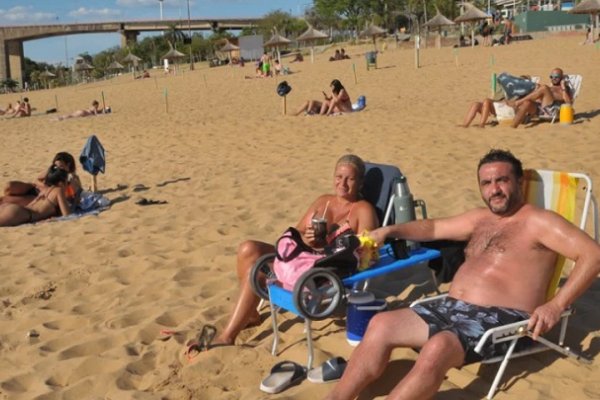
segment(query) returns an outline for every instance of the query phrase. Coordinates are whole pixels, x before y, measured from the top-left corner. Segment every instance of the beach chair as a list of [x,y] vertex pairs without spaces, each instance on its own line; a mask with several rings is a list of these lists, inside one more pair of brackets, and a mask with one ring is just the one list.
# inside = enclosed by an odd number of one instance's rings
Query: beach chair
[[[311,321],[327,319],[344,305],[347,290],[356,289],[366,290],[369,279],[421,264],[425,266],[428,261],[439,257],[440,251],[432,249],[412,247],[407,259],[395,259],[389,244],[382,247],[379,252],[380,260],[369,269],[343,277],[338,276],[333,266],[322,265],[318,261],[314,267],[303,274],[296,283],[293,290],[287,290],[280,286],[271,270],[271,265],[275,255],[270,253],[257,260],[250,273],[250,283],[255,293],[261,298],[269,301],[274,335],[272,349],[272,355],[276,354],[279,340],[277,315],[279,310],[286,310],[304,319],[308,349],[308,369],[312,367],[313,355]],[[383,225],[407,221],[416,217],[415,208],[420,208],[421,217],[427,217],[426,205],[423,200],[414,200],[408,189],[405,178],[396,166],[366,163],[365,181],[362,189],[364,198],[374,206],[379,219]]]
[[[524,193],[528,202],[544,208],[555,211],[585,231],[588,217],[591,212],[593,222],[591,227],[596,241],[598,241],[598,216],[597,203],[592,193],[592,181],[587,175],[580,173],[559,172],[546,170],[526,170],[524,176]],[[557,342],[552,341],[545,336],[538,338],[536,342],[519,351],[515,351],[517,343],[521,338],[531,337],[531,332],[527,331],[528,320],[510,324],[487,330],[476,346],[475,351],[480,353],[484,347],[493,344],[509,342],[507,352],[502,356],[483,360],[482,364],[501,362],[486,399],[491,399],[494,395],[510,359],[532,354],[547,350],[553,350],[584,363],[591,363],[591,360],[572,350],[564,343],[570,315],[574,312],[570,309],[563,312],[559,326],[560,331]],[[552,298],[557,291],[564,267],[567,261],[564,257],[560,256],[556,262],[554,274],[548,287],[547,298]],[[421,303],[435,300],[447,295],[443,295],[430,298],[417,300],[411,306]]]
[[365,55],[367,71],[368,71],[372,68],[377,70],[377,51],[373,51],[369,52],[366,52]]
[[[515,109],[503,102],[498,102],[494,102],[494,107],[498,122],[502,123],[506,121],[512,121],[515,116]],[[574,104],[577,96],[579,95],[581,89],[582,79],[582,75],[570,74],[566,75],[572,90],[572,104]],[[540,113],[537,118],[541,121],[549,121],[554,124],[560,112],[560,105],[549,108],[548,112]],[[531,80],[536,83],[540,81],[539,77],[532,77]]]

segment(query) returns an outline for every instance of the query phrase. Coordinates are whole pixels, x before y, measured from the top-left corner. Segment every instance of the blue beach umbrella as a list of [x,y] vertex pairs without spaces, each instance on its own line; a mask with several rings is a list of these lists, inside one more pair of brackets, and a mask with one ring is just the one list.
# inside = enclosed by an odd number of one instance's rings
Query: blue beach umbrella
[[88,139],[80,155],[80,162],[84,170],[92,175],[92,191],[96,191],[96,177],[99,172],[105,173],[105,151],[101,143],[95,135],[91,135]]

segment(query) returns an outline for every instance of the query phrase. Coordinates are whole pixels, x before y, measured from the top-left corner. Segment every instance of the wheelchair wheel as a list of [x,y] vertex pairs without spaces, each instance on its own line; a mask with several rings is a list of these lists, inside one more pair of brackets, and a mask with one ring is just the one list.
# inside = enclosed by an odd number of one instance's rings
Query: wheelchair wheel
[[293,297],[295,307],[303,317],[312,320],[322,320],[330,316],[338,309],[344,298],[344,287],[339,277],[333,272],[324,268],[313,268],[303,273],[294,286]]
[[266,281],[275,276],[272,270],[272,266],[275,255],[273,252],[259,257],[251,269],[249,278],[251,286],[256,295],[265,300],[269,300],[269,296]]

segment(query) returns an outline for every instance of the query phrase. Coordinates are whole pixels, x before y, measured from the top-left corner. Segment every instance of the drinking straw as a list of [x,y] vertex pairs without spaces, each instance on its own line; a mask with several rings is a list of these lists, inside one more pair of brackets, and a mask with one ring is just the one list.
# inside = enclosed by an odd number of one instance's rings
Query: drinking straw
[[327,210],[329,205],[329,201],[327,201],[323,214],[322,218],[325,219],[326,213]]

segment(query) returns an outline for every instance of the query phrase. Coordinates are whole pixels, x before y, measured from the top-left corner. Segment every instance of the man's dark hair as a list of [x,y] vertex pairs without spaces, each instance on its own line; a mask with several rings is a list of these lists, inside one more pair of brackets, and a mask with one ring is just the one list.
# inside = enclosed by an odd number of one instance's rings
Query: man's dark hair
[[517,179],[523,178],[523,170],[521,161],[514,156],[511,152],[507,150],[495,149],[491,149],[484,157],[480,159],[477,171],[479,172],[480,168],[485,164],[497,162],[505,162],[511,164],[514,173]]

